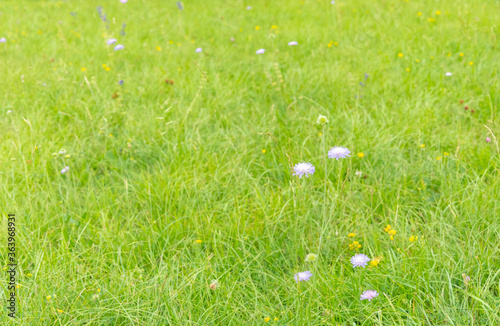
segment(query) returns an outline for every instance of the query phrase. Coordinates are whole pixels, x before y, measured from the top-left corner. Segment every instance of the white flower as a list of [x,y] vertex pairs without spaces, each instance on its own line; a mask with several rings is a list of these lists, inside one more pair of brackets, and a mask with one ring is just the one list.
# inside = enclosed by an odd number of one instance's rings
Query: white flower
[[362,267],[364,268],[371,259],[367,256],[363,254],[356,254],[351,258],[351,262],[354,268],[355,267]]
[[449,76],[447,77],[452,76],[452,73],[451,72],[447,72],[446,74],[445,72],[445,76]]
[[290,46],[294,46],[298,45],[298,42],[294,41],[292,41],[287,44]]
[[60,155],[62,155],[66,154],[66,150],[65,149],[61,149],[59,152]]
[[303,163],[299,163],[294,166],[294,171],[293,175],[299,176],[299,178],[303,178],[301,177],[304,176],[308,177],[309,173],[310,175],[314,174],[315,170],[314,166],[310,163],[302,162]]
[[251,6],[247,6],[246,8],[247,10],[251,10],[253,8]]
[[350,157],[350,152],[347,148],[343,147],[333,147],[328,153],[328,157],[332,159],[334,158],[338,160],[339,158],[343,158]]
[[6,43],[6,38],[2,37],[1,39],[0,37],[0,43]]
[[198,48],[194,51],[197,53],[201,53],[202,52],[202,48]]
[[61,170],[61,174],[64,174],[69,171],[69,166],[67,166]]
[[116,45],[114,48],[115,51],[122,50],[124,49],[124,45],[118,44],[120,45]]
[[265,50],[266,49],[260,49],[256,51],[256,54],[264,54]]
[[356,171],[355,174],[356,176],[361,177],[363,176],[363,173],[360,171]]
[[363,292],[360,298],[360,300],[366,300],[371,301],[371,300],[379,295],[377,291],[373,290],[368,290]]
[[324,125],[329,122],[327,117],[322,115],[319,115],[319,116],[316,123],[319,124]]

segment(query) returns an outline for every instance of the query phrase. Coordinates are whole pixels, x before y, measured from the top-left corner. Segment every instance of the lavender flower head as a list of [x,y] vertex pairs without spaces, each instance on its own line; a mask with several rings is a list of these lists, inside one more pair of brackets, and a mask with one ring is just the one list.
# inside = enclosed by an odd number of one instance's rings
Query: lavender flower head
[[490,137],[486,137],[485,141],[488,143],[490,143],[491,142],[491,138]]
[[108,40],[107,43],[109,45],[111,45],[117,43],[117,39],[112,38]]
[[301,281],[308,281],[313,274],[309,271],[303,271],[305,272],[300,272],[296,274],[295,274],[294,278],[296,282],[297,283]]
[[308,177],[309,173],[310,175],[314,174],[315,170],[314,166],[310,163],[302,162],[303,163],[299,163],[294,166],[294,171],[293,175],[299,176],[299,178],[302,178],[302,176]]
[[343,147],[332,147],[328,153],[328,157],[331,159],[335,158],[336,159],[350,157],[350,152],[347,148]]
[[449,77],[453,75],[452,74],[451,72],[447,72],[446,74],[445,72],[445,76]]
[[122,50],[124,49],[124,46],[120,44],[118,46],[117,44],[114,48],[115,51]]
[[256,54],[264,54],[265,50],[266,49],[260,49],[256,51]]
[[0,43],[6,43],[6,38],[2,37],[1,39],[0,37]]
[[61,171],[61,174],[64,174],[69,171],[69,166],[64,167]]
[[294,46],[298,45],[298,42],[294,41],[292,41],[287,44],[290,46]]
[[366,300],[370,301],[379,295],[379,293],[377,291],[373,290],[366,290],[368,291],[364,291],[361,295],[360,300]]
[[196,48],[195,52],[197,53],[201,53],[202,52],[202,48]]
[[117,83],[121,86],[122,86],[124,82],[125,81],[121,80]]
[[362,267],[364,268],[371,259],[367,256],[363,254],[356,254],[350,260],[353,266],[353,268],[358,267]]
[[128,0],[120,0],[121,3],[127,3]]

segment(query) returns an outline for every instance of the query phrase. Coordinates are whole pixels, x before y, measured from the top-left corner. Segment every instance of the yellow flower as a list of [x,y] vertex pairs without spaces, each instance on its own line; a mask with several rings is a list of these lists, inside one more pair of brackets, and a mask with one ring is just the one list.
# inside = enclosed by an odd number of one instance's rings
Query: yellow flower
[[423,14],[420,12],[418,12],[417,15],[420,16]]
[[110,67],[106,67],[105,69],[106,71],[110,71],[112,69]]
[[265,319],[264,317],[264,322],[266,322],[266,323],[270,321],[270,317],[266,317]]
[[436,20],[433,18],[428,18],[429,23],[430,22],[434,22]]
[[274,321],[278,321],[280,319],[276,317],[275,316]]
[[105,68],[108,66],[105,64],[103,64],[102,67]]
[[447,53],[449,54],[446,56],[451,57],[451,53]]
[[262,149],[262,153],[265,154],[266,153],[266,149]]
[[464,57],[464,53],[463,53],[458,54],[462,57],[463,55]]
[[361,246],[357,241],[353,241],[350,245],[349,243],[349,249],[352,250],[357,250],[361,248]]
[[51,296],[47,296],[46,299],[49,300],[51,299]]
[[379,262],[380,264],[381,258],[382,257],[375,257],[371,260],[370,265],[370,267],[374,267],[378,266]]
[[330,43],[326,46],[331,47],[332,47],[332,44]]
[[361,152],[357,154],[359,158],[363,158],[364,157],[364,153]]
[[392,236],[396,234],[396,230],[392,229],[387,232]]
[[59,309],[56,310],[60,313],[63,313],[63,310]]
[[28,273],[27,276],[30,277],[33,275],[30,273]]
[[417,63],[421,61],[418,59],[415,60]]
[[271,28],[274,29],[278,29],[278,26],[274,25],[272,25]]
[[202,243],[202,240],[199,240],[199,239],[194,242],[198,243]]
[[321,132],[317,134],[320,136],[323,134]]
[[349,232],[348,237],[355,237],[355,233],[350,233]]
[[403,57],[404,56],[401,52],[400,54],[399,52],[398,57]]
[[97,289],[97,292],[101,292],[101,290],[99,289]]
[[157,46],[156,49],[157,51],[161,51],[161,47],[159,46]]
[[259,30],[260,28],[261,27],[257,26],[256,25],[255,30]]
[[390,229],[391,231],[391,225],[387,225],[384,229],[385,232],[389,232]]
[[173,44],[174,43],[171,39],[169,42],[169,44]]
[[448,156],[451,155],[447,152],[444,152],[443,154],[444,156]]
[[390,238],[392,240],[395,238],[391,235]]
[[469,62],[469,65],[473,65],[474,64],[471,60],[471,62]]
[[334,42],[334,46],[337,46],[338,44],[338,42]]
[[409,240],[411,241],[409,242],[413,242],[417,240],[418,240],[418,236],[414,236],[412,235]]
[[443,157],[439,156],[435,159],[437,160],[441,160],[442,158]]
[[439,11],[440,10],[436,11],[436,15],[440,15],[442,13]]
[[84,68],[83,66],[81,69],[82,72],[85,72],[86,70],[85,66]]
[[407,68],[406,71],[409,72],[410,70],[410,68]]
[[421,144],[420,147],[421,148],[425,148],[425,144]]

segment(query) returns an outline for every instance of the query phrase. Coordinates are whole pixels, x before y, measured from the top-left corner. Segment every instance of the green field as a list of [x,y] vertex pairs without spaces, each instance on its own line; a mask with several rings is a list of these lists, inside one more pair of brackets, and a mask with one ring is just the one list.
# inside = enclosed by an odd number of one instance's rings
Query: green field
[[[315,325],[482,325],[500,325],[500,162],[498,113],[500,104],[499,56],[500,2],[493,0],[335,0],[262,0],[246,1],[184,0],[182,11],[173,0],[85,0],[2,0],[0,8],[0,96],[0,197],[2,217],[0,240],[3,269],[1,325]],[[7,315],[9,230],[8,214],[16,214],[17,304],[15,320]],[[312,163],[316,172],[305,179],[293,175],[293,167],[300,162]],[[348,148],[352,155],[343,159],[328,159],[327,152],[336,145]],[[350,260],[357,252],[372,259],[366,267],[353,267]],[[295,283],[294,275],[307,270],[314,275],[307,281]],[[379,293],[372,301],[360,300],[366,289]],[[319,115],[327,116],[327,124],[317,124]],[[314,262],[304,259],[311,253],[318,255]]]

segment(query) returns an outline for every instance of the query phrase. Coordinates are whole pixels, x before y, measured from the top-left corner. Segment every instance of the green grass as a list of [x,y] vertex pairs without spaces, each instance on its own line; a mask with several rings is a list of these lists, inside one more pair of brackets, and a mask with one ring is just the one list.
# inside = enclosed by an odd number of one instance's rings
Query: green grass
[[[389,1],[338,0],[333,6],[328,0],[185,1],[181,12],[173,1],[49,1],[7,0],[0,3],[0,36],[8,40],[0,45],[0,83],[1,227],[2,261],[7,264],[7,213],[17,215],[18,299],[17,320],[11,320],[3,308],[1,324],[36,325],[500,325],[500,182],[498,141],[486,127],[499,137],[499,3],[493,0]],[[348,249],[353,240],[362,244],[358,252],[383,258],[377,267],[353,270],[348,259],[357,251]],[[317,167],[313,177],[299,179],[291,175],[290,164],[307,161]],[[340,145],[351,149],[351,157],[342,161],[326,160],[325,149]],[[293,275],[308,269],[314,274],[310,281],[296,284]],[[374,289],[381,294],[371,302],[358,300],[363,290]],[[116,52],[105,42],[115,36],[126,49]],[[315,123],[320,113],[330,120],[324,129]],[[0,297],[3,303],[9,294],[5,276]],[[102,6],[110,28],[99,17],[96,6]],[[392,241],[384,229],[389,223],[396,232]],[[316,262],[304,262],[307,253],[319,254]],[[208,288],[213,279],[220,283],[216,291]],[[465,284],[461,274],[470,275],[470,285]],[[67,174],[59,173],[66,165],[71,168]],[[296,47],[287,46],[288,41],[299,41]],[[264,55],[254,53],[261,48],[267,49]],[[126,36],[119,34],[124,22]]]

